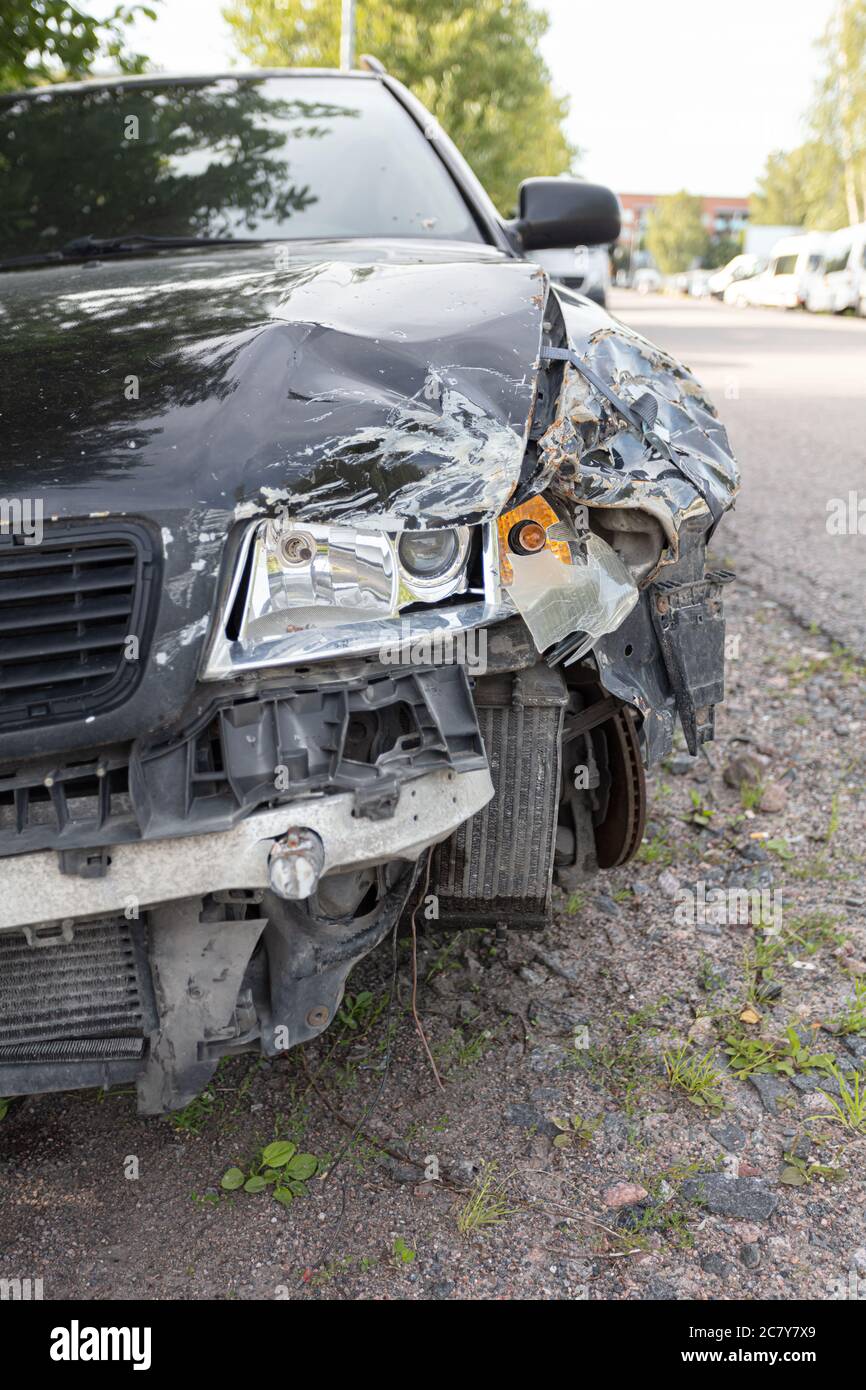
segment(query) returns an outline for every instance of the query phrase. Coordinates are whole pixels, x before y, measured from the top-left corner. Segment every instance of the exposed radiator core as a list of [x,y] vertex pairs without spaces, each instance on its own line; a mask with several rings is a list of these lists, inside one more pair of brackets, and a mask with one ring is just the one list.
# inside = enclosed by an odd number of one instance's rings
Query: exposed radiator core
[[475,694],[477,713],[495,792],[490,804],[464,824],[434,852],[429,890],[438,896],[440,919],[447,925],[484,925],[544,926],[550,918],[550,895],[559,795],[560,767],[560,732],[568,693],[560,673],[542,664],[527,671],[479,679]]
[[104,1048],[100,1056],[132,1055],[130,1047],[154,1027],[150,982],[143,950],[141,924],[114,917],[57,929],[55,933],[17,931],[0,934],[0,1060],[33,1061],[62,1057],[96,1057],[93,1040],[122,1039],[126,1046]]

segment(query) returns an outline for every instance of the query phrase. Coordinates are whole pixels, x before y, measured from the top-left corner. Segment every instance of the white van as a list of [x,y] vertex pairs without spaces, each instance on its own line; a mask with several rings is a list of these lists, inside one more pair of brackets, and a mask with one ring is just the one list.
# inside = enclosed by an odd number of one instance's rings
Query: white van
[[866,223],[860,223],[827,235],[823,276],[811,286],[807,299],[807,307],[810,311],[840,313],[850,309],[866,316]]
[[754,254],[742,253],[736,256],[724,266],[714,271],[706,282],[709,293],[715,297],[722,298],[726,290],[737,281],[750,278],[764,270],[767,261]]
[[811,290],[819,284],[824,272],[824,258],[828,234],[814,232],[781,238],[775,245],[766,271],[753,277],[731,284],[724,293],[725,302],[742,307],[748,305],[763,305],[788,308],[805,307]]

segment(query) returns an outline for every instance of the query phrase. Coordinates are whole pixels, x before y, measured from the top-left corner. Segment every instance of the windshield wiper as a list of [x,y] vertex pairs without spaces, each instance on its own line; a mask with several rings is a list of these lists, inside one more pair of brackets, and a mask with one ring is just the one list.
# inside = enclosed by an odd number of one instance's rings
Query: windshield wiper
[[97,259],[106,255],[131,254],[149,250],[178,249],[190,247],[227,245],[242,246],[262,243],[262,238],[211,237],[203,236],[156,236],[134,233],[102,238],[89,235],[69,241],[57,250],[27,256],[8,258],[0,261],[0,269],[19,267],[78,259]]

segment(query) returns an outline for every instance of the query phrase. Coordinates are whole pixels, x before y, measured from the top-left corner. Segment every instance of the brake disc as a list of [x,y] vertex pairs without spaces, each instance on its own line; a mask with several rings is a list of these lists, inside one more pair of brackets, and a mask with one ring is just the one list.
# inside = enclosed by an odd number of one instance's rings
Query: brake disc
[[627,707],[622,707],[601,727],[607,744],[611,785],[605,818],[595,827],[596,850],[599,867],[607,869],[625,863],[635,855],[643,839],[647,803],[646,782],[633,715]]

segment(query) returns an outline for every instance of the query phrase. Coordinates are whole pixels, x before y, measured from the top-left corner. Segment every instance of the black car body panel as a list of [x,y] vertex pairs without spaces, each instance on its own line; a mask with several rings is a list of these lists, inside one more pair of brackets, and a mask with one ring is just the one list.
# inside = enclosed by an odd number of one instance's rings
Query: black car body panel
[[[40,496],[49,525],[107,517],[143,518],[161,537],[163,585],[147,674],[134,698],[93,727],[93,744],[137,736],[175,718],[190,697],[212,612],[226,539],[235,526],[282,503],[301,519],[399,527],[488,520],[499,514],[520,480],[534,398],[545,286],[540,270],[494,251],[460,244],[292,244],[290,268],[274,266],[286,253],[280,244],[47,267],[2,275],[2,300],[9,324],[0,346],[0,379],[3,383],[3,490]],[[45,753],[81,745],[81,729],[59,723],[44,729],[41,741]],[[26,731],[9,735],[0,757],[18,757],[32,745]]]

